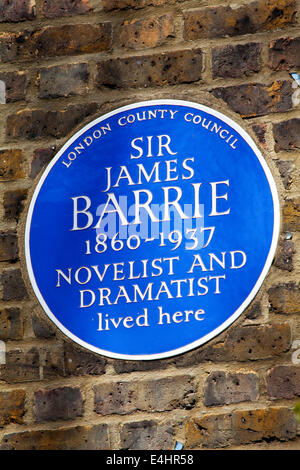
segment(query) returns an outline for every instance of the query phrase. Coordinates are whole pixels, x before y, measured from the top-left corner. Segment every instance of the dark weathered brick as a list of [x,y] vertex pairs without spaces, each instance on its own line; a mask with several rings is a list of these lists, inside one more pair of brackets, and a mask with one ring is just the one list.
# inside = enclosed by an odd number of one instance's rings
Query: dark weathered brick
[[266,379],[267,387],[267,393],[270,398],[275,399],[291,399],[295,397],[300,396],[300,366],[292,365],[280,365],[274,367],[268,371]]
[[296,253],[294,244],[292,240],[287,240],[283,239],[279,241],[279,250],[277,251],[276,256],[274,260],[274,264],[277,268],[291,272],[293,269],[293,255]]
[[271,311],[281,314],[291,314],[300,313],[300,286],[292,282],[287,284],[279,285],[275,286],[269,289],[269,300],[271,308]]
[[255,124],[257,125],[253,125],[252,128],[260,144],[262,144],[263,147],[266,148],[266,131],[267,129],[265,124]]
[[192,377],[188,376],[181,376],[177,377],[167,378],[138,382],[130,382],[123,381],[121,382],[100,384],[94,387],[95,397],[95,411],[100,414],[104,415],[115,414],[126,414],[135,412],[139,410],[150,411],[166,411],[178,408],[192,408],[196,403],[195,387]]
[[188,367],[192,365],[208,361],[218,362],[260,360],[270,358],[281,354],[290,348],[291,340],[291,334],[290,325],[286,323],[280,324],[274,323],[270,325],[248,325],[232,327],[228,333],[226,333],[222,340],[204,346],[172,360],[176,367]]
[[23,424],[24,420],[25,408],[25,400],[26,394],[25,390],[17,390],[0,392],[0,428],[8,424],[14,423],[19,424]]
[[88,0],[44,0],[42,6],[42,10],[45,17],[50,18],[57,18],[61,17],[77,15],[86,13],[91,11],[90,1]]
[[60,345],[53,344],[41,349],[41,364],[43,367],[43,375],[44,379],[56,379],[60,376],[62,377],[66,375],[65,373],[63,355],[63,351]]
[[4,82],[5,86],[5,102],[7,103],[19,101],[25,99],[25,94],[28,82],[27,77],[25,72],[5,72],[0,74],[0,81]]
[[242,76],[249,76],[260,71],[260,63],[261,45],[257,43],[247,43],[249,44],[225,45],[227,46],[216,47],[212,49],[212,64],[213,78],[220,77],[228,78],[226,77],[238,78]]
[[65,428],[60,428],[56,430],[43,430],[20,432],[13,433],[4,435],[0,444],[0,450],[110,450],[108,435],[108,426],[105,424],[98,424],[100,425],[80,426]]
[[2,287],[2,300],[22,300],[28,297],[26,289],[22,276],[20,269],[7,269],[2,271],[0,278],[0,283]]
[[17,190],[12,190],[4,192],[4,200],[3,204],[4,208],[4,216],[5,220],[10,221],[17,221],[19,218],[24,208],[24,201],[27,196],[27,190],[23,189],[15,189]]
[[40,373],[39,352],[37,348],[33,347],[32,349],[26,350],[17,349],[6,352],[6,365],[0,365],[0,379],[8,383],[15,383],[30,382],[40,380]]
[[13,62],[21,59],[22,61],[35,60],[45,57],[64,56],[87,53],[95,53],[110,49],[111,45],[111,24],[107,22],[96,25],[94,24],[81,24],[45,27],[44,29],[30,31],[26,30],[22,32],[14,33],[9,33],[5,32],[0,34],[0,60],[3,62]]
[[23,324],[21,316],[20,309],[16,307],[12,307],[8,308],[0,308],[0,340],[15,340],[22,339],[23,335]]
[[92,103],[88,104],[69,105],[64,111],[45,111],[41,109],[33,110],[23,110],[15,114],[9,116],[7,120],[7,137],[12,138],[16,138],[21,137],[30,140],[38,138],[50,136],[58,138],[65,136],[70,132],[86,117],[94,113],[97,109],[97,103]]
[[97,67],[96,86],[101,87],[105,86],[110,88],[137,87],[146,87],[166,85],[172,85],[195,82],[201,80],[202,70],[202,52],[199,48],[192,50],[183,50],[146,56],[131,57],[119,59],[111,59],[100,62]]
[[35,0],[2,0],[0,3],[0,22],[15,22],[34,19],[36,15],[36,5]]
[[135,361],[117,360],[113,360],[113,366],[117,374],[125,373],[129,373],[135,371],[143,371],[160,370],[165,370],[168,366],[168,360],[143,361]]
[[273,131],[275,142],[275,151],[277,152],[281,150],[288,150],[286,151],[295,150],[300,150],[300,118],[294,118],[289,120],[274,124],[273,127]]
[[276,81],[269,85],[257,83],[245,84],[213,89],[212,92],[215,97],[220,98],[226,102],[232,109],[243,117],[251,117],[262,116],[269,113],[289,111],[292,107],[292,86],[290,81]]
[[291,70],[289,69],[300,67],[300,56],[299,52],[300,48],[300,37],[294,38],[286,37],[275,40],[270,43],[269,58],[269,64],[270,68],[276,71],[285,70]]
[[95,376],[104,374],[106,369],[107,359],[101,356],[82,350],[77,349],[70,343],[65,343],[64,348],[64,361],[65,371],[67,375],[81,376],[84,375],[95,375]]
[[55,149],[49,148],[41,148],[34,151],[33,157],[31,165],[30,177],[35,178],[39,173],[51,160],[55,154]]
[[[289,349],[291,339],[290,324],[278,324],[274,323],[270,325],[248,326],[243,326],[232,329],[224,344],[225,348],[224,349],[225,356],[223,359],[227,356],[229,360],[234,359],[242,361],[245,360],[254,360],[263,359],[281,354]],[[212,347],[211,351],[213,355],[218,351],[218,346],[216,343],[216,348]],[[220,355],[218,360],[222,359]]]
[[32,318],[32,325],[33,331],[36,337],[42,339],[47,339],[51,338],[56,335],[55,334],[55,333],[46,322],[40,319],[37,315],[33,315]]
[[127,20],[121,25],[119,34],[118,35],[118,42],[121,47],[138,49],[155,47],[161,45],[169,38],[174,36],[174,26],[173,17],[169,15],[163,15],[158,17],[156,16],[139,19]]
[[234,36],[278,29],[292,25],[296,22],[296,15],[297,9],[295,0],[257,0],[235,8],[228,6],[215,6],[194,10],[186,11],[184,15],[185,24],[184,27],[184,38],[188,40],[193,40],[201,38],[223,37],[227,35]]
[[17,149],[8,149],[6,150],[0,150],[0,181],[11,181],[24,178],[25,176],[23,165],[25,158],[24,154],[21,150]]
[[158,423],[151,420],[145,420],[143,421],[133,422],[124,424],[120,432],[121,440],[121,450],[168,450],[174,448],[174,431],[171,425]]
[[280,173],[280,175],[282,179],[283,184],[286,190],[290,189],[293,182],[291,175],[294,165],[292,161],[286,160],[276,160],[275,162]]
[[277,439],[278,440],[288,440],[296,437],[297,427],[297,423],[292,410],[284,407],[271,407],[244,411],[245,410],[237,411],[233,414],[233,427],[235,431],[234,440],[235,444],[245,444],[253,442],[266,441]]
[[294,199],[286,199],[283,208],[283,230],[286,231],[299,231],[300,229],[300,198],[298,197]]
[[128,0],[103,0],[102,2],[104,11],[110,11],[118,9],[128,9],[126,8],[137,9],[142,8],[148,6],[153,6],[172,5],[181,2],[185,0]]
[[254,320],[260,317],[262,313],[262,311],[261,306],[259,302],[254,302],[256,303],[252,303],[245,311],[245,317],[250,320]]
[[0,231],[0,262],[2,261],[6,261],[15,262],[18,258],[18,242],[16,232],[10,231],[6,232]]
[[88,89],[88,81],[89,75],[87,63],[80,63],[78,64],[67,64],[43,68],[40,70],[39,81],[39,98],[51,98],[66,97],[74,95],[80,95],[86,93]]
[[204,405],[209,406],[222,405],[247,401],[255,401],[258,397],[258,377],[256,373],[252,372],[247,372],[227,373],[223,371],[217,371],[211,373],[206,380],[204,392]]
[[66,420],[70,420],[83,415],[84,408],[83,404],[83,400],[79,387],[69,387],[65,386],[49,390],[37,390],[34,394],[34,406],[33,410],[36,423],[37,422],[43,422],[59,420],[59,419]]

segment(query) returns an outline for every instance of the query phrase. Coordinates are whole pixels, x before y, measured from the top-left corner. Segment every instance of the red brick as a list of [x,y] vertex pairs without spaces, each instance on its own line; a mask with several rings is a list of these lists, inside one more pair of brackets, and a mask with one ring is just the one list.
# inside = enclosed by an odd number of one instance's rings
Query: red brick
[[186,11],[184,15],[184,38],[187,40],[193,40],[201,38],[222,37],[227,35],[234,36],[279,29],[292,25],[296,22],[296,13],[297,9],[295,0],[257,0],[233,9],[231,6],[218,6]]
[[59,419],[66,420],[70,420],[83,415],[83,400],[79,387],[69,387],[65,386],[49,390],[37,390],[34,394],[34,406],[33,410],[36,423],[37,422],[43,422],[59,420]]
[[118,42],[120,47],[127,48],[141,49],[146,48],[152,48],[161,45],[169,38],[174,36],[174,25],[173,18],[169,15],[163,15],[159,17],[154,16],[141,19],[126,20],[121,26],[118,36]]
[[2,0],[0,4],[0,22],[15,22],[34,19],[36,15],[36,4],[35,0]]
[[24,420],[25,408],[25,402],[26,394],[25,390],[16,390],[4,392],[0,392],[0,428],[6,425],[13,423],[19,424],[23,424]]
[[96,86],[100,88],[103,87],[115,88],[138,87],[146,87],[168,85],[172,85],[195,82],[201,80],[202,70],[202,52],[199,48],[192,50],[183,50],[146,56],[137,56],[118,59],[111,59],[99,62],[97,67]]
[[257,83],[231,86],[223,88],[217,88],[211,91],[214,96],[223,100],[236,112],[240,114],[243,117],[251,117],[262,116],[270,113],[279,112],[284,112],[292,109],[292,87],[290,81],[276,81],[269,85]]
[[295,38],[285,37],[273,41],[270,43],[269,58],[269,64],[270,68],[276,71],[295,69],[300,66],[300,56],[299,52],[300,48],[300,37]]
[[83,14],[91,11],[90,1],[88,0],[44,0],[42,6],[42,10],[45,17],[50,18],[57,18],[76,15]]

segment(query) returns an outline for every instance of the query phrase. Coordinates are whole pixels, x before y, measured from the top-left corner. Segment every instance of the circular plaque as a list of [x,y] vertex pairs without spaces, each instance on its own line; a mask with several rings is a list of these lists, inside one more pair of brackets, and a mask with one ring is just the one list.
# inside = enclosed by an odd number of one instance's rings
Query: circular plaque
[[234,121],[217,111],[199,104],[176,100],[158,100],[133,104],[113,111],[93,121],[70,139],[48,165],[35,190],[28,212],[25,237],[26,262],[33,289],[46,314],[67,337],[89,350],[113,358],[140,360],[164,358],[188,351],[213,338],[238,318],[257,293],[270,267],[275,251],[279,229],[279,204],[275,184],[268,166],[251,137]]

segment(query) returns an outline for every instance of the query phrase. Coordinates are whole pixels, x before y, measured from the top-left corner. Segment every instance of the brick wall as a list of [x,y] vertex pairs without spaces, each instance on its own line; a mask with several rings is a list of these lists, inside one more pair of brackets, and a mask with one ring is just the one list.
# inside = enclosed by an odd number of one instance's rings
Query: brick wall
[[[300,365],[295,341],[300,339],[299,241],[300,209],[299,185],[300,123],[300,90],[289,74],[300,69],[300,2],[296,0],[211,1],[181,0],[6,0],[0,4],[0,337],[7,347],[6,365],[0,366],[0,449],[172,449],[176,440],[182,442],[186,449],[215,448],[299,448],[300,442],[293,407],[300,398]],[[89,353],[70,343],[51,325],[26,286],[23,249],[23,228],[27,201],[40,172],[72,134],[107,109],[116,108],[123,103],[164,96],[187,98],[196,101],[200,92],[244,119],[244,126],[255,133],[258,144],[274,165],[282,207],[282,229],[275,261],[257,297],[237,321],[221,335],[198,349],[172,359],[138,362],[112,360]]]

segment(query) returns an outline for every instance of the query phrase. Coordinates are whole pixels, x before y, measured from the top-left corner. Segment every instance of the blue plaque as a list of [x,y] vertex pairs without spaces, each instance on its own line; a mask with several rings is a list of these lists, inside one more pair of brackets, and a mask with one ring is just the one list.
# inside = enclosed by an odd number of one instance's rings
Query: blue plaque
[[251,137],[233,120],[213,109],[199,104],[176,100],[158,100],[138,103],[115,110],[91,122],[68,141],[47,167],[36,188],[29,208],[25,236],[26,263],[33,289],[46,314],[66,336],[87,349],[112,358],[146,360],[170,357],[190,350],[213,338],[238,318],[257,293],[269,269],[275,252],[279,230],[279,205],[276,187],[269,168]]

